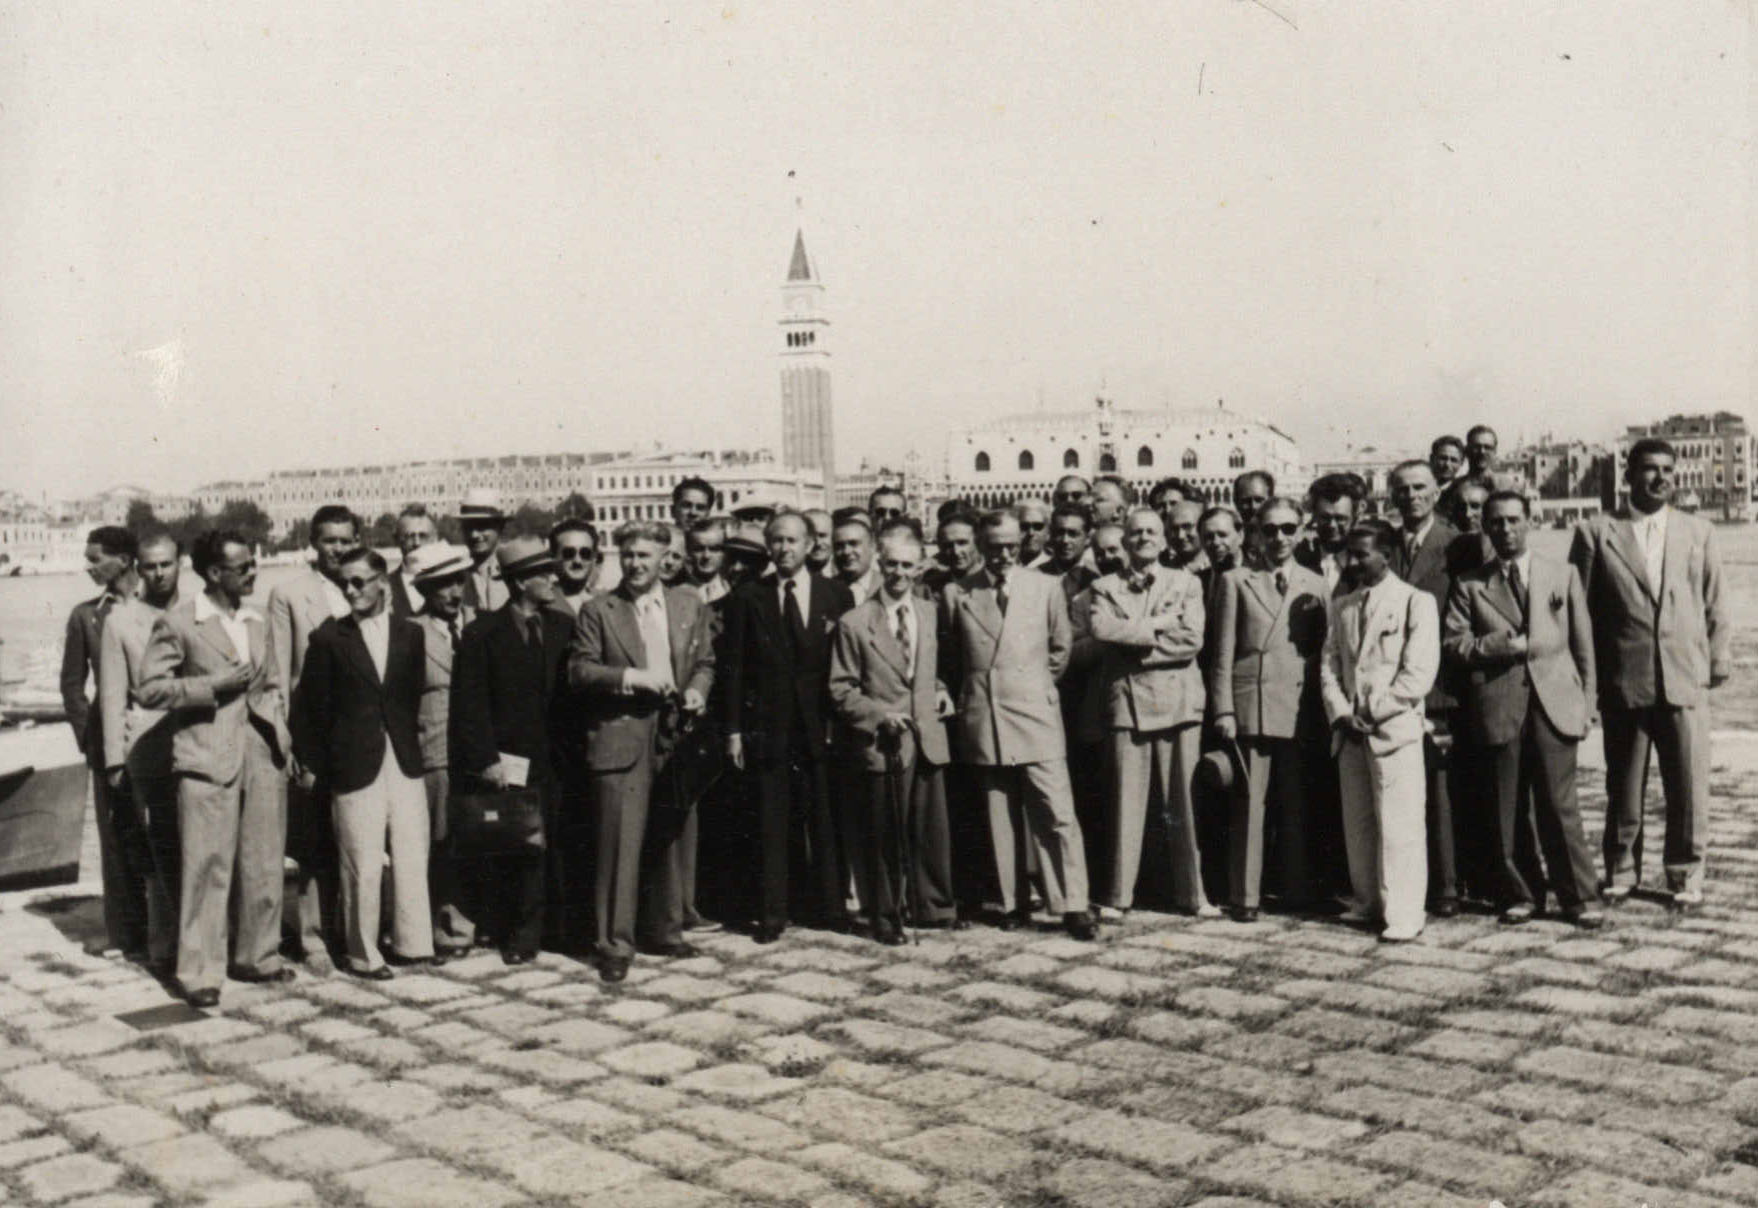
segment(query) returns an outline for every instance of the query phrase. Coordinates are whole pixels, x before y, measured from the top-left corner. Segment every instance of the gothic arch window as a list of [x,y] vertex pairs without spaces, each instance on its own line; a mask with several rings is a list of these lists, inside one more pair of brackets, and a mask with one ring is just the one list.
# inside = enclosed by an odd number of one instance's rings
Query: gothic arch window
[[1243,469],[1245,466],[1245,456],[1244,451],[1236,447],[1229,453],[1228,464],[1230,469]]
[[1101,473],[1114,473],[1116,470],[1116,459],[1111,453],[1101,455],[1098,468]]
[[991,468],[991,463],[989,455],[985,452],[979,451],[976,455],[974,462],[974,467],[975,471],[980,473],[989,472]]
[[1062,464],[1065,469],[1075,469],[1079,467],[1079,456],[1076,450],[1070,449],[1063,454]]
[[1152,467],[1154,463],[1154,454],[1150,447],[1144,445],[1137,451],[1136,463],[1138,467]]
[[1192,471],[1198,469],[1198,459],[1197,454],[1194,449],[1186,449],[1182,456],[1182,468],[1187,471]]
[[1018,457],[1018,469],[1022,471],[1032,471],[1035,467],[1035,459],[1033,454],[1028,449],[1020,453]]

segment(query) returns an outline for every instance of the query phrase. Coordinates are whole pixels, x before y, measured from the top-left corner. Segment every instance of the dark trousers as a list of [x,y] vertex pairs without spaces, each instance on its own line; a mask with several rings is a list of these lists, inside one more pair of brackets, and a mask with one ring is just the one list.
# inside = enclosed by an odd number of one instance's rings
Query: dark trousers
[[1230,826],[1231,854],[1231,904],[1239,908],[1257,909],[1265,877],[1266,850],[1270,851],[1271,880],[1279,889],[1283,906],[1310,906],[1317,893],[1312,871],[1311,844],[1307,814],[1312,799],[1307,786],[1308,757],[1305,744],[1296,739],[1252,736],[1238,740],[1248,775],[1247,793],[1235,794]]
[[[1203,886],[1206,898],[1211,903],[1230,902],[1230,823],[1231,805],[1227,794],[1215,791],[1199,778],[1192,786],[1192,801],[1196,824]],[[1200,750],[1203,755],[1221,748],[1210,726],[1204,724]]]
[[175,776],[135,777],[131,772],[125,795],[113,799],[113,806],[120,809],[125,801],[130,807],[122,844],[125,850],[134,846],[133,832],[138,832],[144,845],[144,865],[147,955],[155,963],[171,961],[176,953],[180,891],[180,859]]
[[1504,907],[1518,903],[1543,905],[1547,883],[1565,912],[1579,910],[1597,895],[1592,857],[1583,831],[1576,790],[1576,742],[1557,733],[1534,698],[1518,740],[1485,749],[1497,802],[1494,842],[1497,903]]
[[119,793],[110,790],[102,771],[95,771],[91,777],[96,826],[99,840],[100,873],[103,889],[102,907],[108,946],[130,953],[144,953],[148,946],[148,915],[147,888],[152,866],[142,815],[126,789]]
[[952,862],[954,894],[961,914],[967,917],[979,915],[987,901],[1000,898],[1000,886],[995,874],[995,861],[989,835],[986,797],[983,791],[980,770],[973,765],[953,762],[942,772]]
[[1426,789],[1426,822],[1428,853],[1428,898],[1431,903],[1458,897],[1454,811],[1447,767],[1447,757],[1440,749],[1432,735],[1424,734],[1423,749]]
[[[769,928],[785,927],[790,918],[790,888],[808,895],[802,905],[802,918],[818,923],[839,924],[846,920],[845,893],[847,883],[833,817],[826,764],[821,760],[797,756],[757,766],[753,774],[758,820],[761,890],[759,922]],[[790,869],[799,871],[798,878],[790,878]]]
[[292,932],[296,949],[302,957],[328,956],[332,941],[340,942],[340,896],[339,856],[328,794],[289,784],[287,791],[286,822],[286,850],[299,866],[293,893],[283,918],[283,930]]
[[944,769],[913,760],[896,774],[862,771],[858,774],[858,799],[849,811],[851,849],[859,865],[863,909],[874,923],[901,923],[906,891],[909,919],[916,924],[948,922],[956,916]]
[[485,852],[465,847],[455,832],[448,840],[459,908],[473,921],[477,942],[498,941],[503,948],[529,952],[539,951],[544,939],[546,887],[559,880],[556,792],[553,784],[541,786],[545,846],[512,853]]
[[595,950],[600,956],[633,957],[638,939],[652,945],[669,945],[681,942],[683,922],[683,836],[689,811],[653,806],[654,762],[650,756],[623,770],[597,772],[591,777],[590,796],[595,838],[594,911]]
[[1665,799],[1663,863],[1668,891],[1701,892],[1707,843],[1710,759],[1710,721],[1707,708],[1683,708],[1660,705],[1635,709],[1603,709],[1608,798],[1604,849],[1608,885],[1627,889],[1641,884],[1644,831],[1643,814],[1650,750],[1658,757]]

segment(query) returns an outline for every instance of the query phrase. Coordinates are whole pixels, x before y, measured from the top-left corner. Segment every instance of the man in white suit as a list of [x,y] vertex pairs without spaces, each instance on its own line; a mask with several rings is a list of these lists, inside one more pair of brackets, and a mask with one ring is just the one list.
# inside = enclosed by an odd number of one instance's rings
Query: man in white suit
[[1424,702],[1439,669],[1439,627],[1434,598],[1392,575],[1389,564],[1399,546],[1399,533],[1381,520],[1358,524],[1348,539],[1345,564],[1355,589],[1331,601],[1321,668],[1322,701],[1333,730],[1332,750],[1339,763],[1345,838],[1354,899],[1343,920],[1364,923],[1383,918],[1382,942],[1404,942],[1416,938],[1424,927],[1427,862],[1425,825]]
[[1073,636],[1062,586],[1046,576],[1025,571],[1019,566],[1020,528],[1011,512],[993,512],[983,518],[980,535],[984,566],[948,584],[943,592],[941,629],[948,635],[941,653],[953,661],[960,690],[955,726],[965,758],[977,766],[982,777],[1006,926],[1021,924],[1029,895],[1025,843],[1031,842],[1037,851],[1046,899],[1075,939],[1094,939],[1097,930],[1089,909],[1087,871],[1081,830],[1074,811],[1066,757],[1067,752],[1056,682],[1068,661]]
[[1731,670],[1731,632],[1714,529],[1706,520],[1671,509],[1675,455],[1667,441],[1650,438],[1635,442],[1626,460],[1631,509],[1626,515],[1593,517],[1578,528],[1570,556],[1585,588],[1593,623],[1609,797],[1604,843],[1607,899],[1618,902],[1641,883],[1644,791],[1650,748],[1657,754],[1665,797],[1664,871],[1673,909],[1689,909],[1701,903],[1708,830],[1710,723],[1707,692],[1725,682]]

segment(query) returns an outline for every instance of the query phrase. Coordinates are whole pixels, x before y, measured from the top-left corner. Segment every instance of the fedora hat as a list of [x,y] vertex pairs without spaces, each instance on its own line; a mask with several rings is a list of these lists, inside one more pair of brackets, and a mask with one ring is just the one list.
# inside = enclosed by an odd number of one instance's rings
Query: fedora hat
[[463,521],[480,520],[503,521],[507,518],[502,508],[499,493],[489,488],[472,488],[466,491],[459,509],[459,519]]
[[473,567],[469,552],[462,547],[443,543],[431,543],[416,549],[406,556],[403,569],[416,585],[463,575]]
[[1227,741],[1219,748],[1205,753],[1200,759],[1194,774],[1195,784],[1204,790],[1222,796],[1244,793],[1247,787],[1247,775],[1242,752],[1235,741]]
[[497,547],[495,552],[503,579],[512,579],[538,571],[556,569],[557,563],[551,552],[547,542],[535,537],[521,535],[502,542]]

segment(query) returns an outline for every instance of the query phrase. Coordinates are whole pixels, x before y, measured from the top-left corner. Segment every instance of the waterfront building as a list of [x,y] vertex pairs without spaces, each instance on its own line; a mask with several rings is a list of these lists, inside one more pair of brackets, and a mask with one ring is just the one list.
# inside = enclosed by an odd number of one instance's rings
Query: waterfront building
[[1304,489],[1306,474],[1297,442],[1272,424],[1220,406],[1187,408],[1117,409],[1110,398],[1099,396],[1087,410],[1017,414],[948,433],[945,489],[981,507],[1000,507],[1024,498],[1049,498],[1056,481],[1071,472],[1091,479],[1100,474],[1118,474],[1144,494],[1159,479],[1175,475],[1189,482],[1206,501],[1227,500],[1234,477],[1248,469],[1266,470],[1294,490]]

